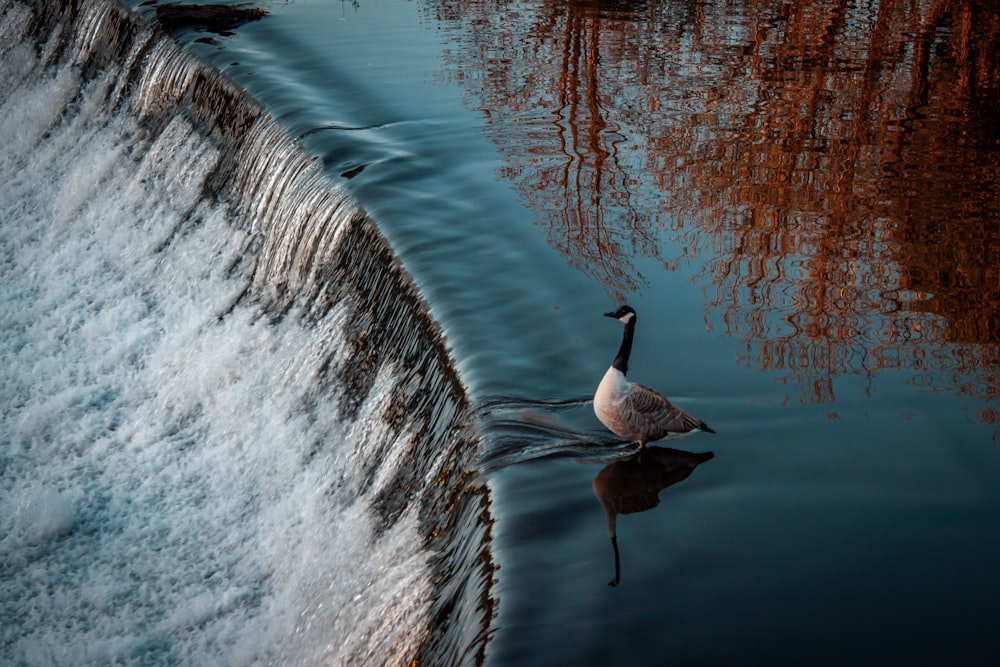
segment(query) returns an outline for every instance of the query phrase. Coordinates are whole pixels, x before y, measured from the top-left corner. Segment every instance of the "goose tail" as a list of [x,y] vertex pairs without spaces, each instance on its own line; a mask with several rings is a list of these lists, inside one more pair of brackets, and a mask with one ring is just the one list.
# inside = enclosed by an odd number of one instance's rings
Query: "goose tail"
[[714,434],[717,433],[702,420],[699,424],[698,429],[705,432]]

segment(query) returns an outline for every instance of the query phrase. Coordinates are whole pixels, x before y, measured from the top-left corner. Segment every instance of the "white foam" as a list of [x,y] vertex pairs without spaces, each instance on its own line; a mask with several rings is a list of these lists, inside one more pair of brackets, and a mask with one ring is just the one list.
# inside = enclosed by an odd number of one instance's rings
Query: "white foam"
[[[335,311],[319,324],[304,326],[294,315],[273,326],[249,305],[228,310],[249,279],[249,262],[239,263],[249,240],[227,207],[200,199],[216,151],[179,118],[148,147],[129,118],[109,115],[101,103],[116,73],[89,85],[82,99],[72,71],[24,78],[23,48],[0,66],[0,181],[0,407],[0,496],[0,629],[0,662],[51,665],[126,663],[174,664],[335,663],[359,658],[375,664],[411,653],[423,638],[430,579],[412,509],[385,534],[377,534],[365,498],[358,495],[364,448],[350,447],[333,398],[316,390],[318,350],[335,348],[345,312]],[[361,411],[352,438],[389,436],[376,428],[394,385],[392,368],[385,368]]]
[[0,502],[0,524],[3,537],[0,541],[0,553],[11,553],[21,547],[57,539],[73,530],[76,518],[76,496],[66,491],[39,485],[26,484],[22,481],[21,485]]

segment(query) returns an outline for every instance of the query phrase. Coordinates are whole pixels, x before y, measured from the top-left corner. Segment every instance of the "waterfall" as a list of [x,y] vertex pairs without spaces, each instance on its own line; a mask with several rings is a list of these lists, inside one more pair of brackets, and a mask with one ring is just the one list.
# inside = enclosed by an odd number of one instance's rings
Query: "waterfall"
[[418,289],[372,219],[252,97],[145,20],[109,0],[28,3],[0,2],[0,253],[3,380],[0,425],[0,662],[43,664],[475,664],[482,662],[494,609],[489,490],[476,473],[480,447],[471,407],[443,334]]

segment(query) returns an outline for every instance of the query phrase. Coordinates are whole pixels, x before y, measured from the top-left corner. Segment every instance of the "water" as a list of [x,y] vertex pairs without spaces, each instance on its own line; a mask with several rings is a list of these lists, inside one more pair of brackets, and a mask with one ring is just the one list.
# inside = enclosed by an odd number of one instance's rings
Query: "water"
[[[459,663],[480,654],[492,603],[484,596],[493,568],[487,553],[486,490],[470,471],[476,451],[465,394],[423,302],[371,221],[253,100],[109,3],[45,15],[14,3],[4,8],[4,183],[2,193],[4,411],[2,558],[3,662],[18,664],[111,664],[383,663],[404,657]],[[440,623],[449,614],[462,615],[465,625]],[[32,35],[54,34],[39,50]]]
[[[997,111],[996,10],[986,4],[814,2],[644,3],[389,2],[269,3],[267,16],[224,33],[178,30],[175,39],[250,93],[245,99],[209,74],[205,93],[188,96],[191,66],[151,36],[73,47],[83,66],[55,65],[70,56],[56,37],[35,53],[25,11],[5,4],[1,94],[4,184],[0,190],[4,284],[2,514],[3,660],[35,664],[124,663],[487,664],[992,664],[1000,556],[996,376]],[[625,299],[640,312],[631,377],[668,393],[719,432],[666,443],[651,460],[637,461],[595,421],[588,400],[618,344],[620,325],[599,315]],[[623,482],[617,515],[620,584],[598,492],[612,478]],[[668,466],[710,450],[715,456],[687,469]]]

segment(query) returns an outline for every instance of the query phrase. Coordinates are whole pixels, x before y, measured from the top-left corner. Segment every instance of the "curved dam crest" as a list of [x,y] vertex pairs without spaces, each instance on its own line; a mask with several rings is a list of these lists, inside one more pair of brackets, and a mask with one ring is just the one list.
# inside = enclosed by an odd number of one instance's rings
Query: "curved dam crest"
[[240,88],[139,17],[111,1],[27,4],[0,2],[0,139],[8,148],[0,159],[0,260],[4,364],[1,428],[7,443],[0,454],[1,659],[18,664],[261,664],[481,664],[494,612],[489,491],[475,471],[480,450],[473,413],[440,331],[418,290],[374,222],[268,114]]

